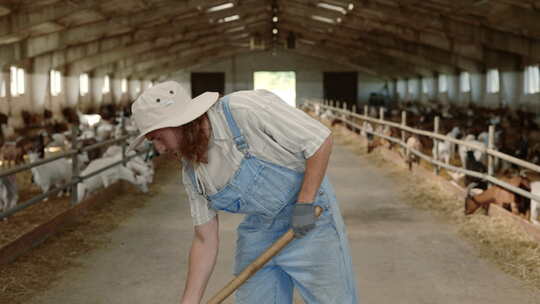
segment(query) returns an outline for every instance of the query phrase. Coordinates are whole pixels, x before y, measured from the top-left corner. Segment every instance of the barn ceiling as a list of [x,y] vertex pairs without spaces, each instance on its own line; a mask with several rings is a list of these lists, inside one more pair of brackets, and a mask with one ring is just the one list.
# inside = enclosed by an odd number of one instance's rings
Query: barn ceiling
[[54,67],[74,75],[110,66],[123,77],[151,79],[185,68],[241,53],[288,48],[287,41],[294,41],[293,52],[351,66],[365,72],[383,77],[430,75],[439,72],[453,73],[461,70],[482,71],[488,68],[519,69],[525,65],[540,62],[540,0],[320,0],[207,0],[199,1],[183,0],[0,0],[0,67],[10,64],[31,65],[32,59],[50,57]]

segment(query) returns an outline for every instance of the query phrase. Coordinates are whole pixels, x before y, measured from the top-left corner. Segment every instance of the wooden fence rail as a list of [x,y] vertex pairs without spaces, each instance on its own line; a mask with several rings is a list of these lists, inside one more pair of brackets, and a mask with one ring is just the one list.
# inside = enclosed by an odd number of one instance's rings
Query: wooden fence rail
[[[540,173],[540,166],[534,164],[497,151],[493,149],[493,129],[491,126],[488,147],[478,147],[467,142],[433,132],[412,128],[405,125],[406,111],[402,112],[402,124],[384,120],[384,114],[380,114],[381,118],[373,118],[368,116],[369,110],[368,106],[364,107],[364,115],[352,112],[346,109],[345,104],[343,108],[335,107],[324,102],[307,101],[307,104],[312,107],[318,106],[326,110],[337,113],[330,116],[337,118],[352,127],[385,139],[399,145],[406,150],[414,154],[432,164],[445,169],[462,173],[471,176],[484,179],[484,180],[520,195],[540,202],[540,196],[519,188],[500,180],[493,176],[493,161],[489,161],[488,174],[481,173],[450,165],[440,161],[413,148],[407,147],[405,137],[402,131],[401,139],[387,136],[383,134],[373,131],[364,130],[363,127],[349,120],[350,116],[365,121],[397,128],[401,130],[439,140],[443,141],[447,141],[486,153],[489,157],[498,158],[512,163],[535,172]],[[380,113],[385,113],[381,110]]]

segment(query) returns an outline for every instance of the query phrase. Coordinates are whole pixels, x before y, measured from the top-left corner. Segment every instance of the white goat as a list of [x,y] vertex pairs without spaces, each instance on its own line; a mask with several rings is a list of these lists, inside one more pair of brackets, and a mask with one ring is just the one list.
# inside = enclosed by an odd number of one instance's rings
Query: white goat
[[[72,173],[70,161],[62,158],[51,162],[40,165],[31,169],[35,183],[39,185],[43,192],[43,193],[48,192],[52,185],[58,187],[62,186],[70,181]],[[40,159],[39,158],[38,154],[34,152],[28,153],[30,162],[34,162]],[[59,191],[58,196],[60,196],[64,193],[67,194],[67,191]],[[48,200],[48,197],[43,200]]]
[[112,137],[114,132],[114,126],[108,122],[102,119],[96,129],[96,139],[97,141],[101,141],[106,140]]
[[406,144],[407,147],[405,159],[407,164],[408,162],[409,170],[413,170],[412,169],[413,162],[418,164],[420,160],[420,158],[415,154],[410,151],[410,149],[414,149],[421,152],[422,150],[422,144],[417,135],[412,135],[407,139]]
[[372,132],[374,131],[373,127],[369,122],[365,121],[364,121],[362,125],[361,136],[366,137],[370,136],[371,138],[372,134],[367,132],[366,131]]
[[[458,149],[462,166],[464,169],[467,157],[467,151],[472,150],[474,150],[474,156],[477,161],[481,162],[485,162],[485,156],[483,152],[479,150],[470,148],[463,145],[460,145]],[[465,137],[464,141],[465,141],[481,149],[481,148],[485,148],[485,144],[483,142],[476,140],[475,136],[471,134],[470,134]]]
[[53,139],[47,145],[47,147],[57,147],[65,149],[69,148],[70,145],[69,142],[64,134],[60,133],[56,133],[51,135],[51,139]]
[[321,119],[326,120],[328,120],[333,116],[332,111],[328,110],[325,111],[320,115]]
[[[148,183],[152,183],[153,179],[154,171],[152,162],[145,162],[141,156],[135,156],[126,163],[126,167],[134,171],[138,175],[144,176]],[[121,157],[122,148],[117,145],[110,145],[106,151],[103,155],[104,158],[109,157],[117,157],[119,160]],[[137,152],[131,151],[125,155],[127,157],[132,156]]]
[[[133,171],[126,167],[121,165],[118,165],[89,178],[78,184],[78,188],[77,190],[79,202],[83,200],[86,195],[100,188],[108,187],[110,185],[119,180],[125,180],[139,187],[140,190],[144,193],[148,192],[147,182],[147,178],[140,176],[136,176]],[[122,159],[121,156],[112,156],[114,157],[109,157],[97,159],[91,162],[85,170],[80,174],[83,176],[87,175],[93,172],[110,165]]]
[[[17,203],[18,199],[18,187],[17,187],[15,175],[9,175],[11,176],[0,177],[0,212],[4,212],[9,210],[15,207]],[[5,221],[8,218],[4,218]]]
[[[446,164],[450,164],[450,158],[451,160],[454,155],[455,151],[455,143],[448,141],[440,142],[440,141],[434,140],[434,143],[432,151],[432,155],[435,156],[436,149],[435,146],[435,142],[437,141],[438,143],[438,156],[437,160],[444,160]],[[445,135],[452,138],[457,138],[458,135],[459,137],[460,131],[459,127],[454,127],[450,132]]]

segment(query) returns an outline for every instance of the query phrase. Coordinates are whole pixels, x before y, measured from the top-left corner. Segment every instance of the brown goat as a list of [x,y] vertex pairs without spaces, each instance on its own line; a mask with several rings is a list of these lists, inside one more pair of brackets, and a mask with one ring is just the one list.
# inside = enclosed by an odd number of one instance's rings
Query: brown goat
[[[478,208],[483,207],[487,213],[490,204],[494,203],[511,212],[516,215],[520,215],[526,218],[529,216],[530,210],[530,199],[517,195],[510,191],[498,186],[491,186],[486,190],[479,194],[472,196],[469,193],[469,189],[465,201],[465,216],[474,213]],[[528,178],[516,175],[512,177],[507,177],[501,178],[501,180],[514,186],[530,192],[530,181]]]

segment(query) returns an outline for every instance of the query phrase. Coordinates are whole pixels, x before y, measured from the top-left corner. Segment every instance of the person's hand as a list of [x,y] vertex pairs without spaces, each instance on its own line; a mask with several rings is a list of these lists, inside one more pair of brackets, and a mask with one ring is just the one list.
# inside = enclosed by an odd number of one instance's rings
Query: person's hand
[[301,203],[297,202],[293,207],[292,222],[291,224],[296,238],[300,238],[306,235],[309,231],[315,227],[315,206],[311,203]]

